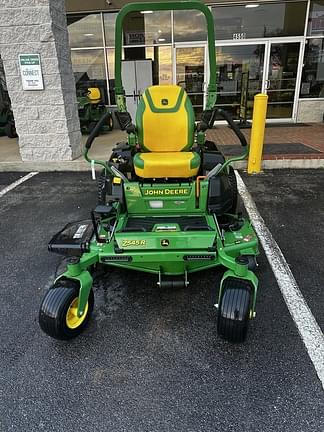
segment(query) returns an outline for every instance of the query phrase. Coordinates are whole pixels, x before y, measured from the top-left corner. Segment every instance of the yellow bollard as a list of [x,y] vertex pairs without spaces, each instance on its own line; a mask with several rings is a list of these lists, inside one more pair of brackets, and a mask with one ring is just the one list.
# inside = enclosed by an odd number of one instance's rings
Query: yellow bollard
[[254,97],[254,103],[252,125],[250,144],[250,148],[248,162],[248,174],[259,173],[261,170],[261,163],[263,150],[264,140],[265,126],[267,109],[268,95],[260,93]]

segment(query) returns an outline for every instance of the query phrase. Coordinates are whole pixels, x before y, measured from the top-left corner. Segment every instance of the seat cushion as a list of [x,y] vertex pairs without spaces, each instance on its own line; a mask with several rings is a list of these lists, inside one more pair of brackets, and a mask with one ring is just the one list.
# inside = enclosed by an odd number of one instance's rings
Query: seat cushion
[[200,157],[198,153],[194,152],[156,152],[152,153],[137,153],[134,157],[134,165],[136,174],[143,178],[188,178],[197,175],[200,164]]

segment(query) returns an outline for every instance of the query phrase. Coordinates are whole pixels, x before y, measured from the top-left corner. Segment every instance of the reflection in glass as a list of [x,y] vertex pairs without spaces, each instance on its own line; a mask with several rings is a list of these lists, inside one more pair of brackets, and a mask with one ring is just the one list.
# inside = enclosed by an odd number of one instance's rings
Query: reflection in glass
[[115,89],[115,69],[114,71],[115,65],[115,50],[111,48],[110,48],[106,50],[106,55],[108,66],[108,70],[109,90],[110,104],[114,105],[116,104],[114,87]]
[[269,69],[267,95],[268,93],[268,103],[267,118],[288,118],[292,117],[296,85],[298,62],[300,46],[300,42],[296,43],[272,43],[271,47]]
[[204,15],[198,11],[191,10],[187,11],[174,11],[174,42],[203,41],[207,40],[206,21]]
[[307,33],[309,35],[315,36],[319,36],[324,35],[324,0],[316,0],[318,1],[313,1],[311,2],[309,15]]
[[156,47],[146,47],[146,59],[153,59],[153,85],[165,85],[172,84],[172,61],[171,46],[166,46],[160,47],[154,46]]
[[247,118],[252,118],[253,100],[254,96],[261,91],[262,85],[263,68],[265,47],[261,45],[224,46],[216,48],[217,68],[217,106],[221,107],[232,114],[234,118],[238,118],[239,112],[240,102],[242,87],[242,73],[248,74],[247,107]]
[[106,46],[112,46],[113,48],[115,41],[115,23],[117,15],[117,13],[105,13],[103,14],[104,22],[105,38]]
[[286,3],[282,2],[278,3],[259,4],[253,8],[248,8],[244,6],[217,6],[211,8],[214,16],[216,40],[225,40],[284,36],[296,36],[304,34],[304,30],[307,2],[292,2]]
[[302,76],[301,88],[300,93],[300,97],[307,98],[324,98],[324,39],[309,39],[305,48],[304,64]]
[[124,32],[124,45],[134,45],[157,44],[171,43],[171,12],[167,11],[148,11],[151,13],[146,13],[134,12],[129,14],[125,17],[123,26]]
[[197,114],[201,113],[203,109],[204,97],[204,55],[204,47],[199,47],[193,48],[177,48],[176,53],[176,84],[182,86],[188,94],[190,98],[196,113]]
[[70,47],[74,48],[93,47],[99,47],[103,46],[101,18],[100,14],[92,14],[86,15],[82,14],[72,15],[68,14],[67,19],[68,31],[69,35]]
[[107,90],[107,86],[105,68],[104,51],[100,49],[96,50],[72,50],[71,53],[72,66],[76,84],[77,93],[83,89],[90,87],[97,87],[100,89],[104,102],[108,105]]

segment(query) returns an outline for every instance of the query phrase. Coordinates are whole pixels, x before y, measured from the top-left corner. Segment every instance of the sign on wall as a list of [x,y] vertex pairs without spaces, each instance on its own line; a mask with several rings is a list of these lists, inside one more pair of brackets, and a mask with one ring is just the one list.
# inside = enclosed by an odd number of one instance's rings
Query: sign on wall
[[19,54],[19,62],[22,81],[23,90],[43,90],[44,88],[43,79],[41,70],[40,55],[38,54]]

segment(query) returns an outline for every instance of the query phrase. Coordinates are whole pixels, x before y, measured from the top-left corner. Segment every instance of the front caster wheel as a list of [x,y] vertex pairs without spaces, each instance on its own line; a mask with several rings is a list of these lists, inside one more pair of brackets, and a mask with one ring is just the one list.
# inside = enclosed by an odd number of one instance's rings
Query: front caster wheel
[[39,322],[41,329],[51,337],[61,340],[66,340],[71,339],[79,335],[87,325],[93,310],[94,300],[93,292],[91,289],[89,296],[83,315],[80,317],[77,316],[77,308],[78,304],[79,288],[78,284],[68,281],[68,283],[56,286],[48,291],[44,298],[40,307],[39,316]]
[[222,293],[218,309],[218,313],[217,330],[219,335],[223,338],[231,342],[243,342],[246,337],[250,315],[252,300],[253,287],[251,283],[245,280],[236,278],[228,277],[223,283]]

